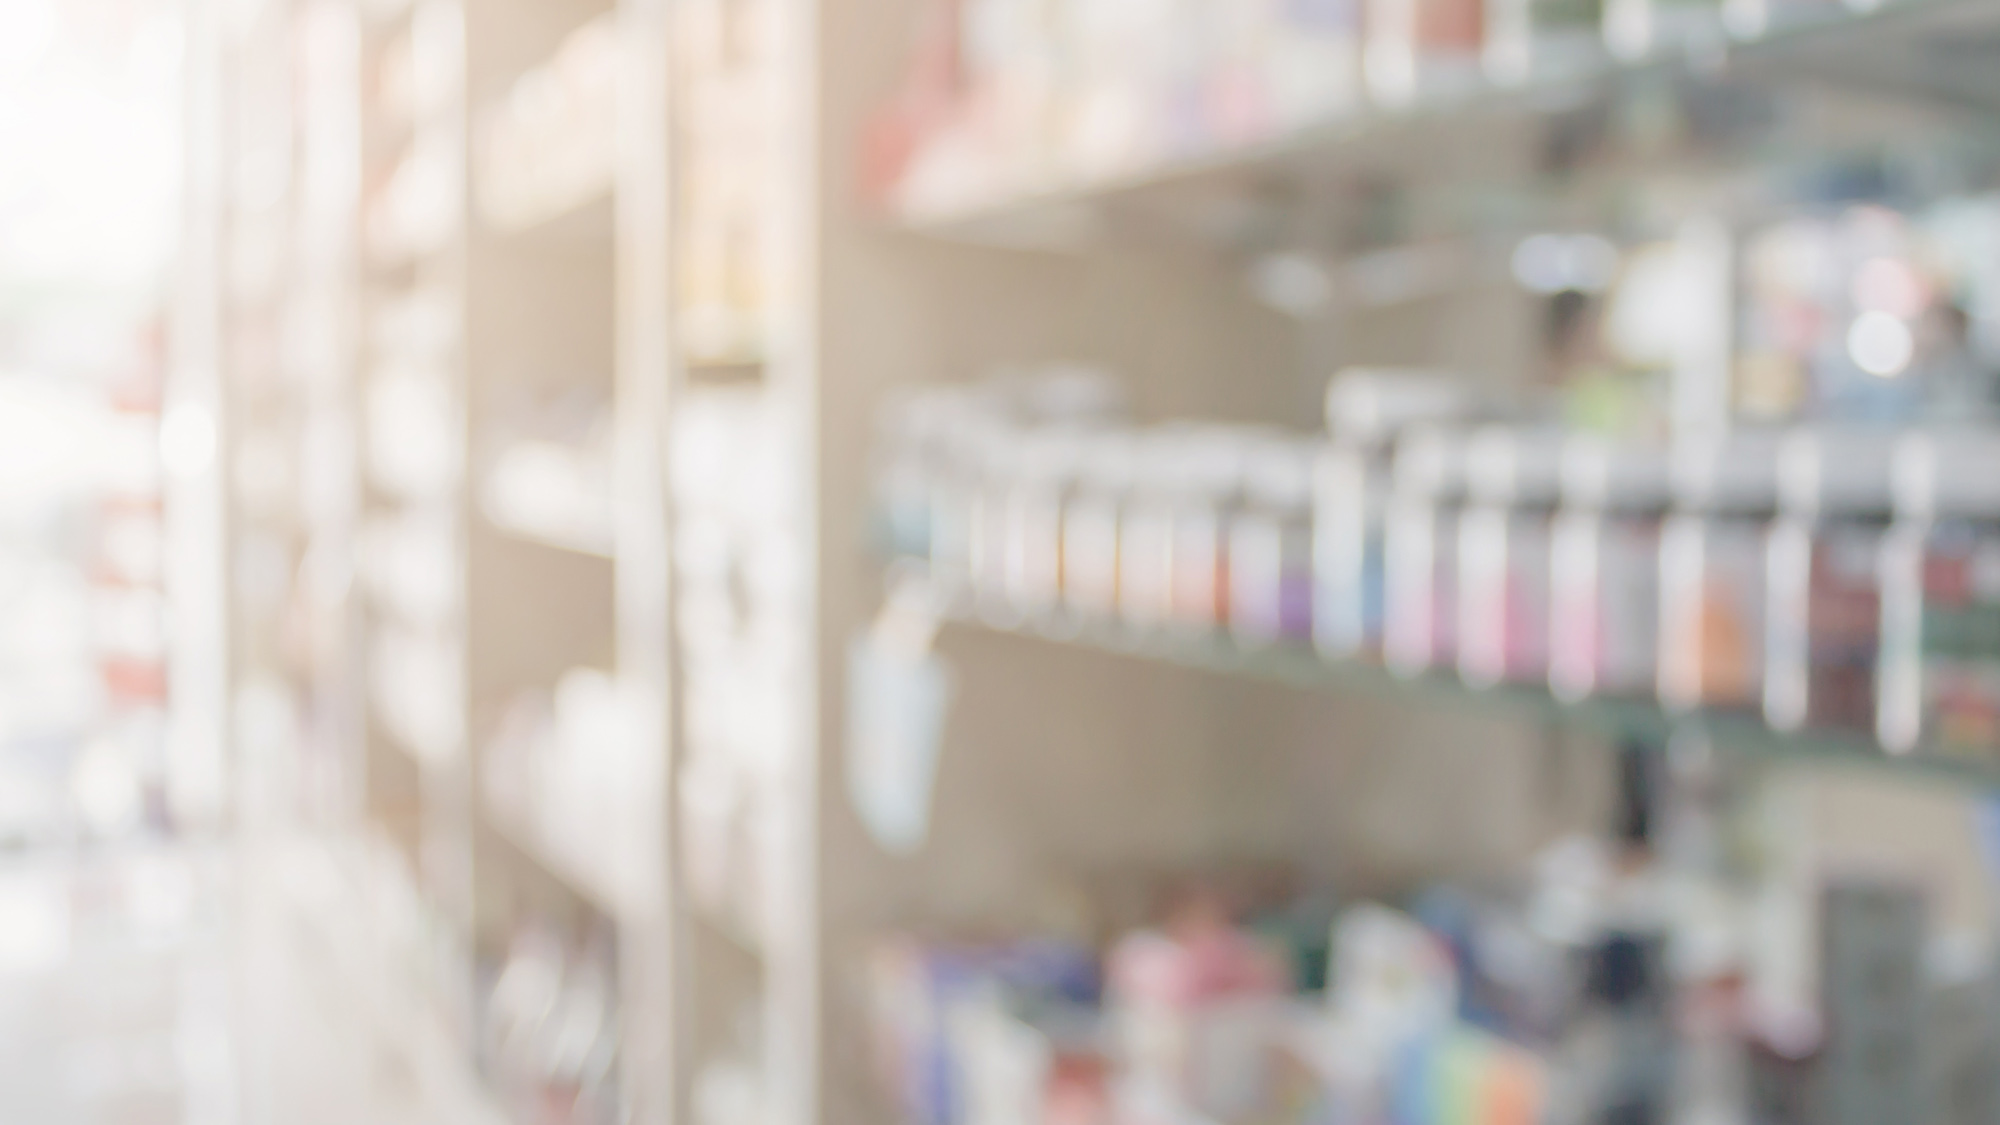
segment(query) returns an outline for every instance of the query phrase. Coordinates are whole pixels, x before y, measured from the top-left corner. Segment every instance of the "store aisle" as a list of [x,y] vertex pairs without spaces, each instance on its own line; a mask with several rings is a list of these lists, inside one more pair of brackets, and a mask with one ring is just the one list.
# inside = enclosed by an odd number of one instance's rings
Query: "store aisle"
[[442,1027],[415,1004],[396,966],[410,963],[382,939],[384,904],[367,876],[370,849],[355,841],[293,838],[208,847],[128,846],[80,857],[22,858],[0,867],[0,1121],[25,1125],[479,1125],[500,1120],[479,1094],[470,1070],[447,1047]]

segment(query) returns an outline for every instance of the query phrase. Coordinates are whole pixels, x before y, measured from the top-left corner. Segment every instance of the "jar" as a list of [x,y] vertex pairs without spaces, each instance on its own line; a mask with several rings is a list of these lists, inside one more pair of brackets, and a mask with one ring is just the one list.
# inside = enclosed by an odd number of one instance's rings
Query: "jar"
[[1778,466],[1780,519],[1772,526],[1768,548],[1767,646],[1763,712],[1769,725],[1786,732],[1808,726],[1846,729],[1868,735],[1875,726],[1876,673],[1880,638],[1880,556],[1891,514],[1891,453],[1896,433],[1885,428],[1817,427],[1793,432],[1780,448]]
[[1882,553],[1882,652],[1877,733],[1886,750],[1899,754],[1922,752],[2000,767],[2000,427],[1970,427],[1911,434],[1902,439],[1893,455],[1894,524]]
[[1396,672],[1407,677],[1450,666],[1455,662],[1458,614],[1458,538],[1466,485],[1463,430],[1439,425],[1421,425],[1407,430],[1398,445],[1394,462],[1392,491],[1385,513],[1385,594],[1387,613],[1384,636],[1384,661]]
[[1243,503],[1230,526],[1228,552],[1228,621],[1233,637],[1246,648],[1264,648],[1278,643],[1308,644],[1313,637],[1313,560],[1312,491],[1314,469],[1321,443],[1290,437],[1278,437],[1257,443],[1248,453],[1244,462]]
[[1551,531],[1560,492],[1561,434],[1553,431],[1488,426],[1474,433],[1466,447],[1466,475],[1470,504],[1462,515],[1458,542],[1459,614],[1457,661],[1461,676],[1470,686],[1485,687],[1501,683],[1544,683],[1548,674]]
[[1567,438],[1562,451],[1562,507],[1552,527],[1549,678],[1551,693],[1567,703],[1593,696],[1648,697],[1656,688],[1660,599],[1659,565],[1662,524],[1670,499],[1668,461],[1665,450],[1620,443],[1593,433]]
[[1761,702],[1764,661],[1767,534],[1776,508],[1776,433],[1751,430],[1721,436],[1685,440],[1672,451],[1671,469],[1675,508],[1662,528],[1660,637],[1658,692],[1661,703],[1670,709],[1758,707]]
[[1139,438],[1128,431],[1103,431],[1092,433],[1080,455],[1076,485],[1067,498],[1063,512],[1061,585],[1063,605],[1078,623],[1086,626],[1111,624],[1119,613],[1121,513],[1125,510],[1134,487],[1139,457]]
[[1391,489],[1394,437],[1408,425],[1462,418],[1473,412],[1473,396],[1462,381],[1442,373],[1408,370],[1351,369],[1329,383],[1325,404],[1331,441],[1321,448],[1314,467],[1313,491],[1314,641],[1321,654],[1331,659],[1381,658],[1385,615],[1385,514]]

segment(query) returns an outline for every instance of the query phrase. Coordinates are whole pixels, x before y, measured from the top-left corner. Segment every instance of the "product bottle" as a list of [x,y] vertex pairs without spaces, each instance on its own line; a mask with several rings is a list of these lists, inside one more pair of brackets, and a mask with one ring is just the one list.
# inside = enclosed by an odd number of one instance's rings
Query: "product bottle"
[[1273,436],[1254,431],[1210,427],[1197,432],[1186,445],[1173,504],[1172,548],[1170,565],[1171,615],[1179,633],[1205,637],[1226,623],[1230,585],[1228,531],[1243,503],[1244,467],[1249,448]]
[[1230,527],[1228,554],[1228,622],[1234,638],[1245,648],[1262,648],[1278,643],[1307,644],[1313,636],[1312,479],[1321,443],[1285,436],[1262,440],[1247,452],[1244,464],[1244,503]]
[[1594,695],[1626,697],[1651,695],[1657,683],[1660,537],[1670,494],[1666,451],[1641,445],[1617,444],[1601,435],[1585,434],[1568,438],[1563,449],[1563,510],[1557,515],[1552,533],[1549,679],[1551,690],[1559,699],[1572,702]]
[[1661,595],[1658,693],[1662,705],[1677,711],[1700,707],[1756,708],[1761,701],[1764,664],[1767,532],[1775,512],[1777,434],[1767,430],[1742,430],[1727,435],[1686,439],[1671,453],[1675,509],[1663,527],[1661,549]]
[[1051,625],[1061,602],[1064,555],[1063,516],[1066,502],[1077,486],[1082,459],[1093,434],[1072,426],[1049,426],[1031,432],[1024,437],[1013,485],[1007,500],[1004,581],[1007,598],[1015,612],[1043,626]]
[[1190,477],[1195,435],[1187,426],[1169,426],[1156,429],[1142,436],[1136,451],[1133,484],[1119,521],[1118,574],[1118,603],[1120,619],[1131,635],[1154,636],[1174,620],[1173,560],[1175,552],[1175,516]]
[[1879,560],[1891,510],[1890,457],[1895,435],[1887,428],[1815,427],[1788,435],[1779,453],[1780,518],[1772,527],[1768,550],[1765,718],[1775,729],[1790,731],[1811,725],[1871,733],[1875,719],[1875,687],[1880,627]]
[[1100,627],[1113,623],[1119,611],[1120,547],[1121,514],[1128,505],[1138,465],[1139,441],[1130,431],[1103,431],[1092,434],[1081,454],[1077,485],[1065,503],[1062,520],[1063,567],[1061,579],[1063,602],[1071,618],[1082,628]]
[[1407,430],[1398,444],[1393,471],[1393,490],[1385,513],[1386,609],[1384,660],[1399,675],[1412,676],[1452,666],[1456,655],[1459,588],[1458,575],[1458,540],[1461,512],[1466,493],[1463,429],[1439,425],[1423,425]]
[[1326,398],[1326,416],[1332,440],[1321,449],[1314,471],[1313,491],[1314,641],[1321,654],[1331,659],[1381,659],[1385,613],[1385,514],[1392,489],[1393,440],[1404,427],[1423,421],[1446,421],[1474,414],[1474,397],[1461,379],[1435,372],[1385,369],[1350,369],[1330,382]]
[[1894,451],[1893,478],[1896,521],[1882,554],[1882,647],[1877,735],[1891,753],[1930,752],[1990,766],[2000,764],[2000,427],[1969,427],[1908,435]]
[[1487,687],[1503,682],[1545,683],[1548,673],[1551,534],[1560,487],[1561,435],[1553,430],[1495,426],[1475,431],[1466,448],[1466,479],[1471,504],[1462,515],[1458,542],[1459,616],[1457,659],[1461,676],[1470,686]]

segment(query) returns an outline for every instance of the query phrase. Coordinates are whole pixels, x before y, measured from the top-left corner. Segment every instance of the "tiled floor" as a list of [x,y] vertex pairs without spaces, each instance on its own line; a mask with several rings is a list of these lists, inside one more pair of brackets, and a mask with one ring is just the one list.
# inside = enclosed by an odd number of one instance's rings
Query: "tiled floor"
[[208,848],[135,846],[83,856],[37,856],[0,862],[0,1125],[487,1125],[498,1121],[447,1034],[407,984],[415,958],[385,944],[383,880],[357,842],[289,839]]

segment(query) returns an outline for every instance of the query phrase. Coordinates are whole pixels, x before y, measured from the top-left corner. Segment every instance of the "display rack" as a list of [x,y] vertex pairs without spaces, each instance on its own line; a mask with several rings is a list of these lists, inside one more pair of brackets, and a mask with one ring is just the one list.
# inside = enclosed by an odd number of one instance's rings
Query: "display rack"
[[[1937,41],[1990,35],[2000,16],[1975,0],[1908,0],[1687,59],[1662,59],[1326,123],[1226,150],[940,209],[886,213],[864,194],[871,132],[906,63],[922,3],[788,0],[268,0],[231,46],[248,121],[227,155],[197,153],[198,170],[251,169],[276,145],[296,170],[283,220],[234,199],[231,226],[277,255],[241,288],[213,279],[232,307],[219,339],[292,358],[230,367],[222,431],[237,495],[225,541],[237,575],[229,714],[282,695],[319,762],[367,813],[427,956],[402,968],[504,1091],[521,1082],[484,1048],[481,1015],[525,925],[558,932],[615,978],[622,1120],[706,1124],[888,1121],[871,1073],[855,976],[869,943],[887,927],[1002,928],[1034,921],[1041,875],[1309,853],[1352,871],[1372,773],[1356,758],[1451,764],[1466,793],[1435,794],[1398,774],[1399,808],[1430,837],[1401,860],[1501,867],[1578,815],[1576,793],[1526,792],[1562,726],[1588,739],[1664,738],[1672,724],[1643,705],[1556,706],[1535,693],[1475,692],[1302,656],[1191,646],[1134,660],[1116,644],[1054,644],[955,623],[939,641],[958,675],[926,841],[903,851],[875,839],[850,803],[850,647],[877,618],[884,582],[867,539],[877,411],[903,389],[1058,358],[1126,372],[1136,413],[1315,425],[1323,380],[1337,363],[1398,361],[1485,371],[1500,391],[1531,383],[1537,305],[1503,276],[1471,275],[1338,332],[1274,306],[1245,283],[1245,254],[1322,246],[1375,179],[1474,174],[1538,193],[1551,176],[1531,158],[1544,131],[1641,88],[1740,90],[1753,101],[1836,78],[1887,107],[1827,123],[1829,138],[1951,127],[2000,102],[2000,68],[1926,62]],[[260,601],[246,563],[287,574],[313,623],[305,666],[287,663],[286,616]],[[1777,739],[1718,718],[1719,741],[1845,762],[1879,759],[1837,741]],[[262,501],[279,461],[298,477],[296,506]],[[1476,327],[1440,335],[1432,317]]]

